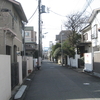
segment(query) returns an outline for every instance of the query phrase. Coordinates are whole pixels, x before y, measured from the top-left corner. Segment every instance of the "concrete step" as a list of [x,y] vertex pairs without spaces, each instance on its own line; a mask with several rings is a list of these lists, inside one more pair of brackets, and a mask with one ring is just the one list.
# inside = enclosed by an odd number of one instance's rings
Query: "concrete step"
[[27,85],[22,85],[16,94],[15,93],[14,100],[17,100],[21,98],[27,87]]

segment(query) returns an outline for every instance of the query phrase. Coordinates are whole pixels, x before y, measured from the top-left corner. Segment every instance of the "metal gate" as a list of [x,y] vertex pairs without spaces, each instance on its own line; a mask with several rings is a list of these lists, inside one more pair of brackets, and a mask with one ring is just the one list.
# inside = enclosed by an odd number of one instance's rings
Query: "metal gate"
[[11,66],[11,89],[12,89],[19,84],[19,63],[17,61],[16,63],[12,63]]
[[100,74],[100,52],[94,52],[94,60],[93,67],[94,65],[93,70],[95,72],[96,72]]
[[27,63],[28,62],[24,61],[22,63],[22,75],[23,79],[27,76],[26,71],[27,73],[27,69],[26,65],[27,67]]

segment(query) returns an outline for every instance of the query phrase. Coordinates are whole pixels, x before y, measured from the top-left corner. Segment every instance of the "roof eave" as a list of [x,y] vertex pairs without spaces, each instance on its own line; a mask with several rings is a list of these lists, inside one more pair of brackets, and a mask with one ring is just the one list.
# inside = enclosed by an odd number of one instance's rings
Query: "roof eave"
[[[20,15],[19,11],[17,12],[21,18],[21,20],[27,23],[28,23],[28,21],[22,7],[20,3],[16,1],[12,0],[7,0],[10,2],[14,4],[15,5],[17,5],[15,7],[18,11],[20,9],[22,15]],[[17,7],[18,5],[19,9]]]
[[89,29],[90,27],[91,29],[91,25],[89,23],[87,26],[83,28],[80,32],[83,32]]
[[89,23],[93,23],[92,22],[98,12],[99,10],[100,12],[100,8],[96,8],[98,9],[94,9],[88,21]]

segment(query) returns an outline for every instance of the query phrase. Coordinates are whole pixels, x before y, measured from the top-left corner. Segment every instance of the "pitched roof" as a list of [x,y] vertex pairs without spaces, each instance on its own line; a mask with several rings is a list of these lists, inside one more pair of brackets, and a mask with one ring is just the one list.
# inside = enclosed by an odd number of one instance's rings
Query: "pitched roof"
[[94,9],[90,17],[88,22],[91,23],[94,19],[98,12],[100,12],[100,8],[96,8],[98,9]]
[[28,23],[28,21],[25,14],[23,9],[21,5],[18,1],[12,0],[7,0],[7,1],[12,3],[14,6],[16,10],[16,11],[21,19],[23,21],[27,23]]
[[100,13],[100,8],[95,9],[93,10],[91,15],[88,21],[88,25],[87,23],[86,27],[83,28],[80,32],[84,31],[90,28],[91,26],[91,24],[94,19],[98,13],[99,11]]

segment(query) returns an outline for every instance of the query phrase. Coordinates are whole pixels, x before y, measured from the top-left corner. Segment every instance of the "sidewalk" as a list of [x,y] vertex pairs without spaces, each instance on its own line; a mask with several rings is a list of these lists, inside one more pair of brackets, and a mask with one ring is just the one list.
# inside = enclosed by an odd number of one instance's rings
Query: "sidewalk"
[[77,72],[83,73],[89,75],[96,77],[99,77],[95,75],[94,74],[93,72],[89,72],[85,71],[84,70],[83,68],[79,68],[69,67],[71,69]]

